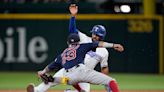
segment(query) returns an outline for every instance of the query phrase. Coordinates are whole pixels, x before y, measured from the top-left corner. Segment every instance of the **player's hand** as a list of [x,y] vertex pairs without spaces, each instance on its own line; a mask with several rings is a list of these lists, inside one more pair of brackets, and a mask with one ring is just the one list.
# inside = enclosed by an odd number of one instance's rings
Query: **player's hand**
[[37,75],[39,76],[37,77],[40,77],[46,73],[43,71],[38,71]]
[[124,51],[124,47],[120,44],[114,44],[113,47],[115,50],[120,52]]
[[71,4],[69,7],[70,12],[72,16],[76,16],[76,15],[78,11],[78,6],[75,5],[77,4]]

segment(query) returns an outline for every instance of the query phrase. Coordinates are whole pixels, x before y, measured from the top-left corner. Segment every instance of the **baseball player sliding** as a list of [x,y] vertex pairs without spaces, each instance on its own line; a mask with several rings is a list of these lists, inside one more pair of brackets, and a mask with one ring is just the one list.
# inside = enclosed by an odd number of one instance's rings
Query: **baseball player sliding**
[[[97,25],[93,27],[92,32],[92,39],[84,34],[76,30],[75,19],[75,15],[76,15],[78,10],[76,4],[75,6],[74,4],[70,6],[70,10],[72,17],[71,15],[70,26],[70,33],[77,33],[80,37],[80,43],[85,43],[92,42],[92,40],[95,41],[103,40],[106,34],[106,31],[104,27],[100,25]],[[93,50],[88,52],[85,57],[85,63],[90,69],[94,69],[94,68],[98,62],[102,62],[101,63],[102,70],[106,75],[108,72],[107,64],[108,65],[107,61],[108,57],[108,51],[104,48],[93,48],[97,51],[95,53]],[[29,85],[28,87],[28,91],[29,92],[44,92],[46,91],[52,86],[59,84],[58,82],[51,82],[53,83],[44,84],[46,83],[41,83],[39,86],[35,87],[33,86],[35,85]],[[77,83],[73,83],[74,87],[79,91],[83,91],[88,92],[90,91],[90,85],[85,83],[77,84],[78,82]],[[65,73],[65,69],[63,68],[54,75],[54,77],[61,77],[66,76]],[[119,44],[110,44],[111,47],[118,51],[123,51],[123,47]],[[51,70],[50,66],[48,69],[48,67],[42,71],[40,71],[39,70],[38,75],[40,75],[44,74],[46,70]],[[108,89],[108,92],[109,92],[110,89],[109,85],[106,85]],[[82,82],[86,82],[88,81],[84,81]],[[96,82],[97,78],[96,80],[94,79]],[[29,90],[33,90],[31,91],[29,91]],[[89,79],[90,80],[93,78]],[[87,69],[86,70],[87,72]]]
[[[64,74],[69,80],[68,79],[67,84],[72,85],[74,85],[80,82],[84,82],[99,85],[105,85],[108,87],[107,91],[110,92],[110,91],[115,92],[119,92],[118,86],[116,82],[113,78],[108,76],[104,74],[91,69],[90,69],[84,65],[84,60],[85,54],[91,50],[95,49],[98,47],[113,48],[113,43],[104,42],[102,41],[98,41],[90,43],[79,44],[80,39],[78,34],[74,33],[73,33],[69,35],[67,40],[68,46],[58,57],[43,70],[38,73],[39,76],[41,76],[46,73],[50,71],[51,70],[55,69],[57,67],[61,66],[65,69]],[[54,79],[53,83],[61,83],[62,77],[54,77]],[[33,85],[29,85],[27,88],[27,91],[30,92],[34,92],[35,89]],[[86,92],[81,90],[80,92]],[[123,51],[123,48],[122,49]]]

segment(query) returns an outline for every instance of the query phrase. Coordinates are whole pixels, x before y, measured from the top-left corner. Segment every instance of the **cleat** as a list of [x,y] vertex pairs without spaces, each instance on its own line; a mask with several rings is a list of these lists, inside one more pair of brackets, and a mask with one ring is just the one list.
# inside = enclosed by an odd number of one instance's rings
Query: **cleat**
[[34,83],[33,85],[32,83],[28,85],[27,88],[27,92],[34,92]]
[[71,89],[68,89],[64,90],[64,92],[68,92],[72,90]]
[[68,89],[67,89],[63,91],[66,92],[86,92],[81,90],[82,91],[80,91]]

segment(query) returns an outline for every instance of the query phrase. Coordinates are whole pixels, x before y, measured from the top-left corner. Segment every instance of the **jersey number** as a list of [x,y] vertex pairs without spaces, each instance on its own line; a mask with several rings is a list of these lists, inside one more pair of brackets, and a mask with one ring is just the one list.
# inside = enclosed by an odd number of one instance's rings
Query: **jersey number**
[[63,53],[62,59],[63,63],[62,61],[63,65],[66,61],[68,61],[72,60],[76,58],[76,50],[74,49],[69,50],[65,51],[65,53]]

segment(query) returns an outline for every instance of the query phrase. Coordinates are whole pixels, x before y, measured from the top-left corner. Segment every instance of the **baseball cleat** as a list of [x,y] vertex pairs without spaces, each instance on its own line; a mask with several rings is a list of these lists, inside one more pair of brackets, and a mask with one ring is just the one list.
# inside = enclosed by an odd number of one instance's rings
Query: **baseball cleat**
[[34,84],[30,83],[27,87],[27,92],[34,92]]

